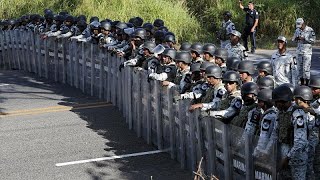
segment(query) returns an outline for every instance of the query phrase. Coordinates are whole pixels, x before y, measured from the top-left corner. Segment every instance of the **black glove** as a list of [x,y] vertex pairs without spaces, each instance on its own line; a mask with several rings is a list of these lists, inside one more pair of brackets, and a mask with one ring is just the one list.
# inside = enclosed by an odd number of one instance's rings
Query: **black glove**
[[121,71],[124,67],[124,63],[121,63],[119,67],[119,71],[121,72]]

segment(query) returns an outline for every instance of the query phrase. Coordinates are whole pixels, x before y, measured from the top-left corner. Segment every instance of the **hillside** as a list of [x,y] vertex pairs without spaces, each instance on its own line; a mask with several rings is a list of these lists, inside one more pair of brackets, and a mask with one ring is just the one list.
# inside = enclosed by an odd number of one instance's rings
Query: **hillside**
[[[214,33],[220,25],[221,21],[221,15],[224,11],[228,10],[232,12],[234,21],[238,30],[242,30],[245,14],[240,9],[238,5],[238,0],[143,0],[49,0],[2,0],[0,3],[0,18],[15,18],[24,14],[31,13],[36,13],[43,14],[44,8],[49,8],[57,12],[65,10],[74,15],[84,14],[88,16],[97,16],[102,19],[107,18],[115,20],[127,21],[131,17],[136,16],[140,16],[147,22],[151,22],[158,17],[165,20],[167,27],[177,35],[179,42],[186,41],[200,41],[205,42],[214,41]],[[255,0],[256,8],[259,12],[261,17],[258,32],[259,39],[261,44],[267,41],[271,42],[280,34],[291,37],[294,31],[295,19],[302,16],[310,26],[313,27],[316,33],[320,31],[320,21],[317,10],[320,8],[320,0]],[[249,1],[243,1],[245,6]]]

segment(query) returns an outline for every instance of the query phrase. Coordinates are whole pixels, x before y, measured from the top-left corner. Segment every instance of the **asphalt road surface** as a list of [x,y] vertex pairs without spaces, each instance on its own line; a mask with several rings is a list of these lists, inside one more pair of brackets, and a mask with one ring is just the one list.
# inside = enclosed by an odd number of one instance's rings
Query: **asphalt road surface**
[[[137,138],[135,132],[129,130],[119,111],[112,105],[92,97],[82,94],[79,90],[63,85],[36,78],[31,74],[24,73],[17,71],[0,71],[0,153],[0,171],[1,179],[21,179],[44,180],[57,179],[80,180],[120,179],[139,180],[161,179],[165,180],[172,179],[192,179],[192,172],[185,170],[181,170],[178,162],[171,160],[169,154],[161,153],[115,159],[114,157],[136,153],[154,151],[154,147],[146,144],[143,139]],[[57,166],[60,163],[71,162],[104,157],[112,157],[108,160],[78,164]]]

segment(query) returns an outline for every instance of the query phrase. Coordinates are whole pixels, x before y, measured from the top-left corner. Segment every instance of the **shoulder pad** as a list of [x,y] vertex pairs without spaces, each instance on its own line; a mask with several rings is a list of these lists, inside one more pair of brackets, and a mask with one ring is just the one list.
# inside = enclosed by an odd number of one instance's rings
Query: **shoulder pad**
[[166,67],[164,71],[166,73],[170,73],[172,69],[170,68],[172,67]]
[[264,120],[261,126],[262,127],[262,131],[268,131],[270,127],[271,121],[270,119],[264,119]]
[[316,117],[315,122],[316,127],[320,127],[320,118],[318,117]]
[[209,88],[208,84],[207,83],[204,83],[201,85],[201,89],[205,91]]
[[221,99],[226,93],[226,90],[223,88],[219,88],[221,89],[218,89],[216,97]]
[[242,100],[237,98],[235,98],[235,102],[233,103],[232,107],[238,110],[240,110],[242,107]]

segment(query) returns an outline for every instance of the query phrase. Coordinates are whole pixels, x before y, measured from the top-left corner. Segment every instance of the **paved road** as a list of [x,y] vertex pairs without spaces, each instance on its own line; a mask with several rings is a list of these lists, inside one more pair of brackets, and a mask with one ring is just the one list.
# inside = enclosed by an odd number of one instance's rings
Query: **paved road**
[[164,153],[96,162],[57,167],[56,164],[66,162],[128,154],[156,150],[151,146],[147,145],[142,139],[136,138],[135,132],[129,130],[118,110],[111,105],[94,98],[86,96],[77,90],[60,84],[56,84],[42,79],[38,79],[29,74],[25,74],[17,71],[0,71],[0,145],[0,169],[1,179],[27,179],[38,180],[62,179],[87,180],[114,179],[147,180],[152,176],[154,180],[161,179],[191,179],[192,175],[189,171],[181,170],[179,164],[175,161],[171,160],[168,154]]
[[[311,67],[311,74],[320,75],[320,47],[318,46],[313,48],[312,62]],[[266,60],[270,60],[271,55],[276,51],[274,50],[268,50],[258,49],[255,54],[249,54],[249,58],[247,59],[254,61]],[[293,54],[295,54],[295,49],[293,48],[289,48],[288,51]]]

